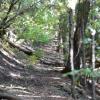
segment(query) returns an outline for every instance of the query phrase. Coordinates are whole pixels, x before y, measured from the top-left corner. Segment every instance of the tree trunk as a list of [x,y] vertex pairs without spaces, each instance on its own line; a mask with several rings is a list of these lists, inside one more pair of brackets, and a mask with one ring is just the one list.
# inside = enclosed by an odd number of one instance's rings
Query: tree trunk
[[16,48],[21,51],[28,55],[32,55],[35,51],[36,50],[31,49],[24,45],[20,45],[12,42],[8,40],[7,41],[12,47]]
[[[73,45],[74,49],[74,63],[75,69],[80,69],[80,55],[82,48],[81,50],[82,44],[82,40],[81,42],[82,38],[82,34],[83,36],[82,31],[83,30],[87,29],[86,28],[87,23],[88,19],[88,17],[90,9],[90,1],[89,0],[85,0],[85,1],[80,3],[80,1],[77,5],[76,10],[76,17],[77,15],[76,24],[76,29],[74,33],[74,41],[73,39],[74,43]],[[62,73],[68,72],[71,71],[70,64],[70,57],[68,57],[68,60],[66,66],[65,64],[65,69],[63,69]],[[84,24],[84,29],[81,28],[83,28],[82,24],[83,26]]]
[[62,45],[62,49],[61,47],[62,50],[61,50],[63,53],[64,58],[63,62],[64,60],[64,65],[65,65],[67,58],[67,51],[66,53],[67,49],[67,37],[68,29],[67,25],[68,27],[66,18],[68,17],[66,13],[62,13],[59,18],[59,37],[60,45]]

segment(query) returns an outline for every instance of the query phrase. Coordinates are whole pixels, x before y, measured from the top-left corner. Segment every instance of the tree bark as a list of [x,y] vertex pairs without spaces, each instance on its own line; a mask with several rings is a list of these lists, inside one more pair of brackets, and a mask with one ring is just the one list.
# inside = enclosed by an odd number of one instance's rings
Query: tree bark
[[60,16],[59,21],[59,33],[58,37],[59,43],[60,45],[59,45],[58,45],[59,49],[60,49],[60,47],[59,47],[61,44],[63,47],[61,49],[62,49],[63,54],[64,58],[64,65],[66,63],[67,57],[67,35],[68,31],[67,22],[66,18],[68,17],[66,13],[62,13]]
[[16,48],[21,51],[28,55],[32,55],[35,51],[36,50],[31,49],[26,46],[23,45],[19,45],[8,40],[7,41],[12,47]]
[[[76,17],[77,15],[76,24],[76,29],[74,33],[74,41],[73,39],[74,45],[73,43],[74,51],[74,63],[75,69],[80,69],[80,55],[82,48],[81,50],[82,44],[82,40],[81,42],[82,38],[82,32],[83,28],[82,30],[83,26],[81,25],[84,25],[84,31],[86,29],[87,21],[88,21],[88,17],[90,9],[90,1],[89,0],[85,0],[85,1],[80,3],[80,1],[77,5],[76,10]],[[63,73],[71,71],[70,62],[70,57],[68,57],[68,60],[65,66],[65,69],[62,70],[62,74]]]

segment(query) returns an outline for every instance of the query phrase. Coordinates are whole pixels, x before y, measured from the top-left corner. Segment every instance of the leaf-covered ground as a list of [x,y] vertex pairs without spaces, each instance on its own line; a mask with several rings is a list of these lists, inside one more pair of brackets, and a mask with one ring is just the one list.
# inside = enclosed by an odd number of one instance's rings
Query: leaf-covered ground
[[[53,50],[55,49],[53,46],[49,45],[50,46],[46,45],[43,47],[44,53],[44,54],[40,61],[35,64],[26,66],[27,65],[22,63],[21,58],[19,62],[16,58],[17,55],[15,55],[15,56],[7,52],[3,49],[0,49],[0,94],[2,94],[17,97],[15,98],[19,97],[18,100],[55,100],[73,100],[71,96],[70,81],[68,78],[64,78],[60,72],[60,70],[64,67],[59,65],[55,66],[56,63],[54,62],[62,63],[62,55],[60,55]],[[77,100],[86,100],[83,95],[79,94]],[[53,65],[49,63],[54,63]],[[21,57],[21,52],[20,55]],[[15,100],[14,98],[13,100]],[[23,54],[22,55],[23,57]],[[45,62],[47,63],[44,63]]]

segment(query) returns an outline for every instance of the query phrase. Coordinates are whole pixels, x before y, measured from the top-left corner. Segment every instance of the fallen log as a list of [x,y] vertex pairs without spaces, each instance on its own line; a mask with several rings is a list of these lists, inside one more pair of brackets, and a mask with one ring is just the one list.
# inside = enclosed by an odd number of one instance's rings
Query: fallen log
[[27,46],[18,44],[17,43],[13,43],[12,41],[7,40],[8,43],[13,47],[18,49],[28,55],[31,55],[36,51],[32,49]]

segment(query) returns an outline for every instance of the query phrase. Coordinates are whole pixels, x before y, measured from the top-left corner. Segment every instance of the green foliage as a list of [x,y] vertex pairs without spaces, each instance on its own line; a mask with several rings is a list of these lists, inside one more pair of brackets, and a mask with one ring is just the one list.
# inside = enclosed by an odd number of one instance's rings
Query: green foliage
[[38,26],[39,27],[35,26],[37,27],[34,26],[33,29],[31,26],[27,28],[29,29],[24,32],[25,33],[20,34],[20,37],[25,39],[28,40],[32,40],[34,44],[35,43],[41,43],[39,44],[44,43],[48,43],[48,42],[50,38],[48,34],[43,33],[43,30]]
[[[91,68],[83,68],[79,70],[75,70],[67,73],[63,75],[64,77],[69,75],[73,75],[79,77],[79,76],[83,76],[91,78],[96,78],[100,77],[100,69],[92,71],[94,70]],[[75,78],[76,78],[76,77],[75,76]]]
[[53,15],[52,15],[51,11],[46,8],[42,7],[42,8],[38,10],[34,18],[30,15],[28,13],[25,17],[24,15],[23,18],[19,18],[19,21],[15,23],[18,23],[17,26],[19,25],[19,27],[17,28],[21,29],[25,29],[19,32],[22,32],[19,34],[19,38],[23,38],[27,40],[32,40],[34,44],[35,43],[39,43],[41,44],[48,43],[48,42],[51,38],[51,33],[52,33],[54,29],[53,30],[53,25],[57,22],[56,17]]
[[80,70],[80,74],[87,77],[91,77],[92,71],[93,70],[89,68],[85,68]]
[[[87,26],[91,27],[96,30],[96,43],[100,44],[100,38],[99,40],[100,35],[99,37],[100,29],[100,4],[99,6],[100,2],[100,1],[97,0],[95,4],[93,6],[90,11],[89,18],[89,25]],[[91,32],[86,33],[89,34]]]
[[37,58],[38,59],[42,57],[43,55],[44,54],[42,49],[37,49],[39,50],[35,51],[35,55]]
[[27,65],[28,70],[29,69],[33,69],[33,65],[29,64],[31,65]]
[[41,49],[39,49],[35,51],[33,55],[27,57],[29,58],[27,59],[29,62],[29,64],[33,64],[37,63],[39,59],[43,56],[43,50]]
[[100,58],[100,46],[96,47],[96,57],[99,58]]
[[63,74],[64,77],[71,75],[72,77],[72,75],[76,75],[81,71],[79,70],[73,70],[73,71]]
[[27,59],[29,64],[35,64],[37,62],[37,58],[34,54],[30,56],[29,55],[28,59]]
[[52,24],[56,23],[57,20],[56,17],[51,10],[45,7],[43,7],[39,10],[38,11],[35,17],[35,22],[40,25],[40,24],[45,25],[54,25]]
[[87,37],[89,38],[84,38],[83,42],[84,44],[88,44],[91,43],[92,39],[91,41],[91,38]]

